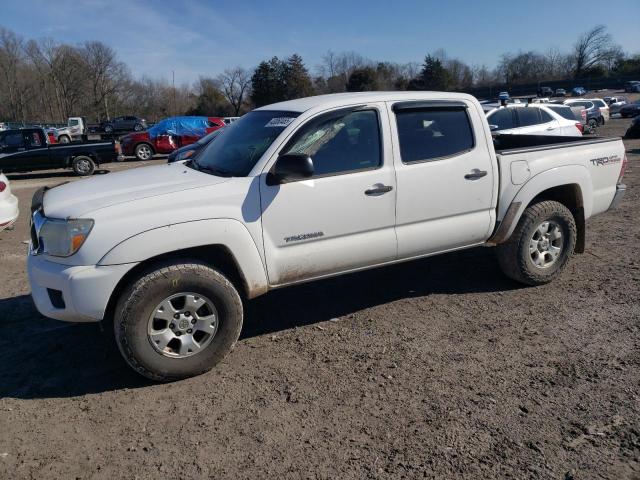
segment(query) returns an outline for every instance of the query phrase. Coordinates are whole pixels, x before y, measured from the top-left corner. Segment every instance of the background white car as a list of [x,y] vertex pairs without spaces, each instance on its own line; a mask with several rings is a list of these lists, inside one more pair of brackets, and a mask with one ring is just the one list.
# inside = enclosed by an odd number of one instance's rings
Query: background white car
[[18,205],[18,200],[11,192],[9,181],[6,176],[0,173],[0,231],[1,231],[10,226],[15,222],[19,214]]
[[510,105],[492,110],[486,114],[492,132],[503,134],[540,135],[569,136],[582,136],[581,123],[576,119],[574,114],[569,107],[550,104],[531,104],[527,105]]

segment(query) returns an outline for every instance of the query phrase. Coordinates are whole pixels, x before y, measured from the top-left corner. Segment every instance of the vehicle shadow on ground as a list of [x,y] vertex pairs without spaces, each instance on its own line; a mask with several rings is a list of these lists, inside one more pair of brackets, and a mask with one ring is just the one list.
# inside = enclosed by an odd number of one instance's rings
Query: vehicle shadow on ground
[[451,294],[453,303],[457,294],[505,291],[520,287],[505,277],[499,269],[493,250],[488,248],[476,248],[424,259],[337,277],[275,291],[246,304],[247,313],[241,339],[325,321],[357,312],[368,308],[406,298],[427,296],[434,294]]
[[[276,291],[246,303],[246,315],[242,339],[273,333],[283,330],[318,323],[404,298],[443,294],[451,295],[451,301],[456,302],[456,295],[510,290],[519,287],[504,277],[499,270],[491,249],[478,248],[388,267],[333,278]],[[132,371],[124,362],[113,341],[109,326],[103,332],[101,324],[70,324],[47,319],[38,314],[28,294],[0,301],[0,397],[23,398],[29,399],[76,396],[120,389],[144,387],[153,384]]]
[[[55,172],[37,172],[21,174],[7,174],[7,178],[11,181],[25,180],[44,179],[49,179],[62,178],[67,177],[74,176],[74,172],[67,170],[63,170]],[[110,170],[104,169],[96,169],[93,175],[101,175],[111,173]]]

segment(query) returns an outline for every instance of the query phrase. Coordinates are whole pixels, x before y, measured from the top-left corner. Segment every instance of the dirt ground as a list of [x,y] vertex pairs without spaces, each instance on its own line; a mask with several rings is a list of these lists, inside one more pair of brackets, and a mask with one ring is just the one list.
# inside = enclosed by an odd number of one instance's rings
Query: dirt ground
[[[587,253],[575,256],[560,279],[544,287],[525,288],[506,279],[498,269],[492,249],[480,248],[273,292],[247,304],[247,317],[241,341],[229,357],[210,374],[166,385],[148,383],[129,369],[99,325],[72,325],[42,318],[32,305],[24,264],[28,234],[26,214],[34,188],[68,179],[64,172],[10,176],[23,213],[15,230],[0,233],[0,478],[343,478],[547,478],[551,479],[640,478],[640,214],[640,140],[625,141],[630,164],[625,177],[629,190],[620,208],[592,219],[588,224]],[[631,121],[613,119],[598,133],[620,136]],[[140,166],[137,161],[106,166],[110,170]]]

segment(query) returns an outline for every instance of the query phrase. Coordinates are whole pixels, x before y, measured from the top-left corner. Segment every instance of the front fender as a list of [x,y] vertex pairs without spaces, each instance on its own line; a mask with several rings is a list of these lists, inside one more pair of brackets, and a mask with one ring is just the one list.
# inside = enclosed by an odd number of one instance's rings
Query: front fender
[[268,288],[268,282],[265,268],[254,240],[245,226],[237,220],[229,219],[209,219],[169,225],[142,232],[129,238],[115,246],[103,256],[97,265],[113,265],[142,262],[154,257],[172,252],[190,248],[214,245],[222,245],[230,251],[245,280],[249,298],[254,297],[266,292]]
[[503,220],[503,222],[510,221],[507,229],[501,228],[500,236],[503,241],[509,238],[515,229],[524,211],[533,199],[545,191],[555,187],[567,185],[578,185],[582,199],[582,205],[584,209],[584,219],[589,218],[592,212],[593,204],[592,200],[593,196],[593,189],[590,174],[587,168],[581,165],[568,165],[550,169],[536,175],[527,181],[518,191],[510,203],[508,213]]

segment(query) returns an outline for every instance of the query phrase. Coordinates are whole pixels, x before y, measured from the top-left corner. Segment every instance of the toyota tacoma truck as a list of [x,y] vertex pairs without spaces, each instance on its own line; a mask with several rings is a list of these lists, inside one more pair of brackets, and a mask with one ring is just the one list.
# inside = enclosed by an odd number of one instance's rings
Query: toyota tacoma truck
[[160,382],[198,375],[212,368],[233,348],[243,325],[243,303],[276,288],[482,245],[496,247],[498,263],[509,278],[526,285],[541,285],[556,279],[573,254],[585,251],[586,220],[615,206],[626,190],[621,181],[626,162],[624,143],[618,138],[499,135],[493,138],[479,102],[466,94],[427,92],[369,92],[310,97],[266,106],[246,114],[191,161],[139,168],[38,191],[34,193],[28,270],[34,303],[44,316],[71,322],[112,322],[115,339],[124,358],[138,373]]

